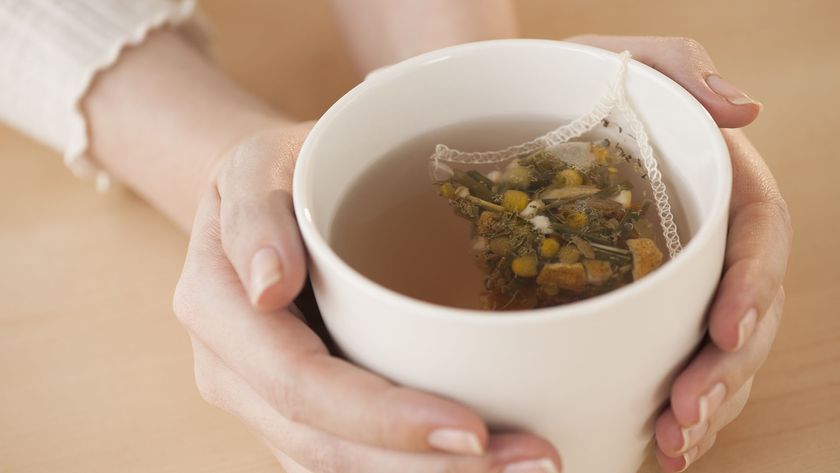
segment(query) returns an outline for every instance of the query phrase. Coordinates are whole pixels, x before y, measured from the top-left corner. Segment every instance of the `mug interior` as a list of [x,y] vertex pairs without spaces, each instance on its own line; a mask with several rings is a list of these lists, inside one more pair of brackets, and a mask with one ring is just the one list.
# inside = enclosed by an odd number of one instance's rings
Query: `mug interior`
[[[314,127],[301,151],[295,176],[295,204],[306,233],[314,229],[309,239],[310,251],[326,251],[337,264],[345,264],[329,247],[331,225],[340,201],[361,174],[390,151],[416,136],[451,125],[493,117],[520,116],[556,116],[560,123],[589,112],[609,86],[619,66],[618,55],[600,49],[569,43],[538,40],[503,40],[466,44],[422,55],[378,72],[356,87],[332,107]],[[668,78],[643,64],[631,60],[626,80],[628,98],[645,126],[669,189],[669,195],[679,201],[681,234],[699,241],[712,235],[704,235],[704,223],[727,208],[730,180],[728,154],[718,129],[704,108],[687,92]],[[659,273],[680,262],[678,257],[663,266]],[[695,245],[688,243],[683,251],[691,251]]]

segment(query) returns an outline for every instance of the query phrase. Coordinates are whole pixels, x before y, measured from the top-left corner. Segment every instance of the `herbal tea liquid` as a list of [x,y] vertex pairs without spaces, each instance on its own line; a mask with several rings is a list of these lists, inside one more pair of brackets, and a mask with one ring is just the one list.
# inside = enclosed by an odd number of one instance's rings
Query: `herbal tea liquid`
[[[429,177],[428,159],[437,143],[444,143],[453,148],[468,150],[483,150],[498,149],[530,139],[558,126],[558,119],[539,117],[507,117],[458,124],[442,128],[410,140],[384,156],[353,183],[339,207],[330,231],[329,239],[335,252],[352,267],[378,284],[408,296],[434,303],[453,307],[481,309],[485,275],[476,263],[472,245],[469,222],[455,215],[445,199],[440,198]],[[653,209],[647,214],[653,227],[658,230],[657,212]],[[635,184],[641,182],[638,176],[628,176]],[[499,165],[485,165],[484,171],[490,171]],[[679,207],[674,206],[675,214],[681,215]],[[663,242],[660,234],[657,242],[661,247]]]

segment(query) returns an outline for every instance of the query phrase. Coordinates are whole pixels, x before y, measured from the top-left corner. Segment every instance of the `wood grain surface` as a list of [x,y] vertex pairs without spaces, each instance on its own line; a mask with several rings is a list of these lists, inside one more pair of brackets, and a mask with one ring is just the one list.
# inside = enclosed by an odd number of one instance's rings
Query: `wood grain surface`
[[[172,315],[170,301],[185,250],[186,237],[135,196],[123,191],[98,196],[89,183],[76,181],[63,168],[58,155],[11,130],[0,127],[0,473],[69,472],[281,472],[259,441],[235,419],[204,404],[194,389],[189,342]],[[773,169],[792,210],[797,235],[786,284],[788,296],[784,322],[770,357],[757,377],[752,397],[741,417],[719,435],[716,447],[691,470],[696,472],[833,473],[840,471],[840,250],[840,207],[835,201],[840,159],[837,155],[840,94],[840,3],[833,0],[778,1],[762,0],[686,2],[646,0],[632,2],[524,0],[518,3],[524,36],[558,38],[586,32],[691,36],[703,42],[723,75],[766,105],[761,118],[746,130]],[[237,81],[298,118],[314,118],[357,82],[324,1],[292,0],[206,1],[201,4],[214,29],[216,57]],[[648,461],[641,472],[656,472],[655,463]]]

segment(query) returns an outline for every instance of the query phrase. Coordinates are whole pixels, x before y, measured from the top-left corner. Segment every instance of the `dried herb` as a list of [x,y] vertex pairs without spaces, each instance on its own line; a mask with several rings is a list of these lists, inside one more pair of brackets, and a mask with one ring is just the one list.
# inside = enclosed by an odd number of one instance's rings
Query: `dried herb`
[[569,303],[602,294],[630,283],[658,267],[664,258],[653,240],[653,226],[644,218],[650,202],[633,203],[632,184],[621,180],[618,166],[637,166],[638,161],[618,145],[603,140],[589,143],[592,165],[580,169],[561,160],[548,148],[515,161],[503,172],[487,176],[476,170],[456,170],[449,179],[437,183],[441,196],[448,199],[456,214],[470,221],[476,261],[485,273],[483,301],[485,308],[495,310],[527,309]]

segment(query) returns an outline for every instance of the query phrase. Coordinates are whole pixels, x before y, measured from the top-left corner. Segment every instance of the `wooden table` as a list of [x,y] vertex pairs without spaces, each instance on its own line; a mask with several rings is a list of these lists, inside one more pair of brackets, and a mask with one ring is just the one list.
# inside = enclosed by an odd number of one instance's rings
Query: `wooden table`
[[[131,193],[96,194],[90,184],[76,181],[64,170],[56,154],[7,129],[0,129],[0,432],[0,472],[259,472],[280,471],[268,453],[238,421],[204,404],[194,390],[189,343],[171,313],[170,300],[184,254],[186,237]],[[531,0],[520,4],[524,35],[556,38],[590,31],[691,36],[706,44],[722,73],[765,103],[760,120],[748,130],[775,172],[792,209],[798,233],[788,275],[786,317],[774,349],[756,381],[752,398],[741,418],[720,434],[715,449],[692,469],[697,472],[840,472],[840,317],[837,294],[840,283],[840,215],[836,180],[840,173],[837,138],[840,127],[840,56],[835,49],[840,42],[840,4],[832,0],[792,2],[767,0],[684,2],[644,0],[604,9],[605,2]],[[202,3],[217,32],[217,56],[234,77],[255,92],[300,118],[315,117],[356,81],[324,4],[319,1],[271,0],[239,2],[216,0]],[[656,471],[650,461],[641,471]]]

